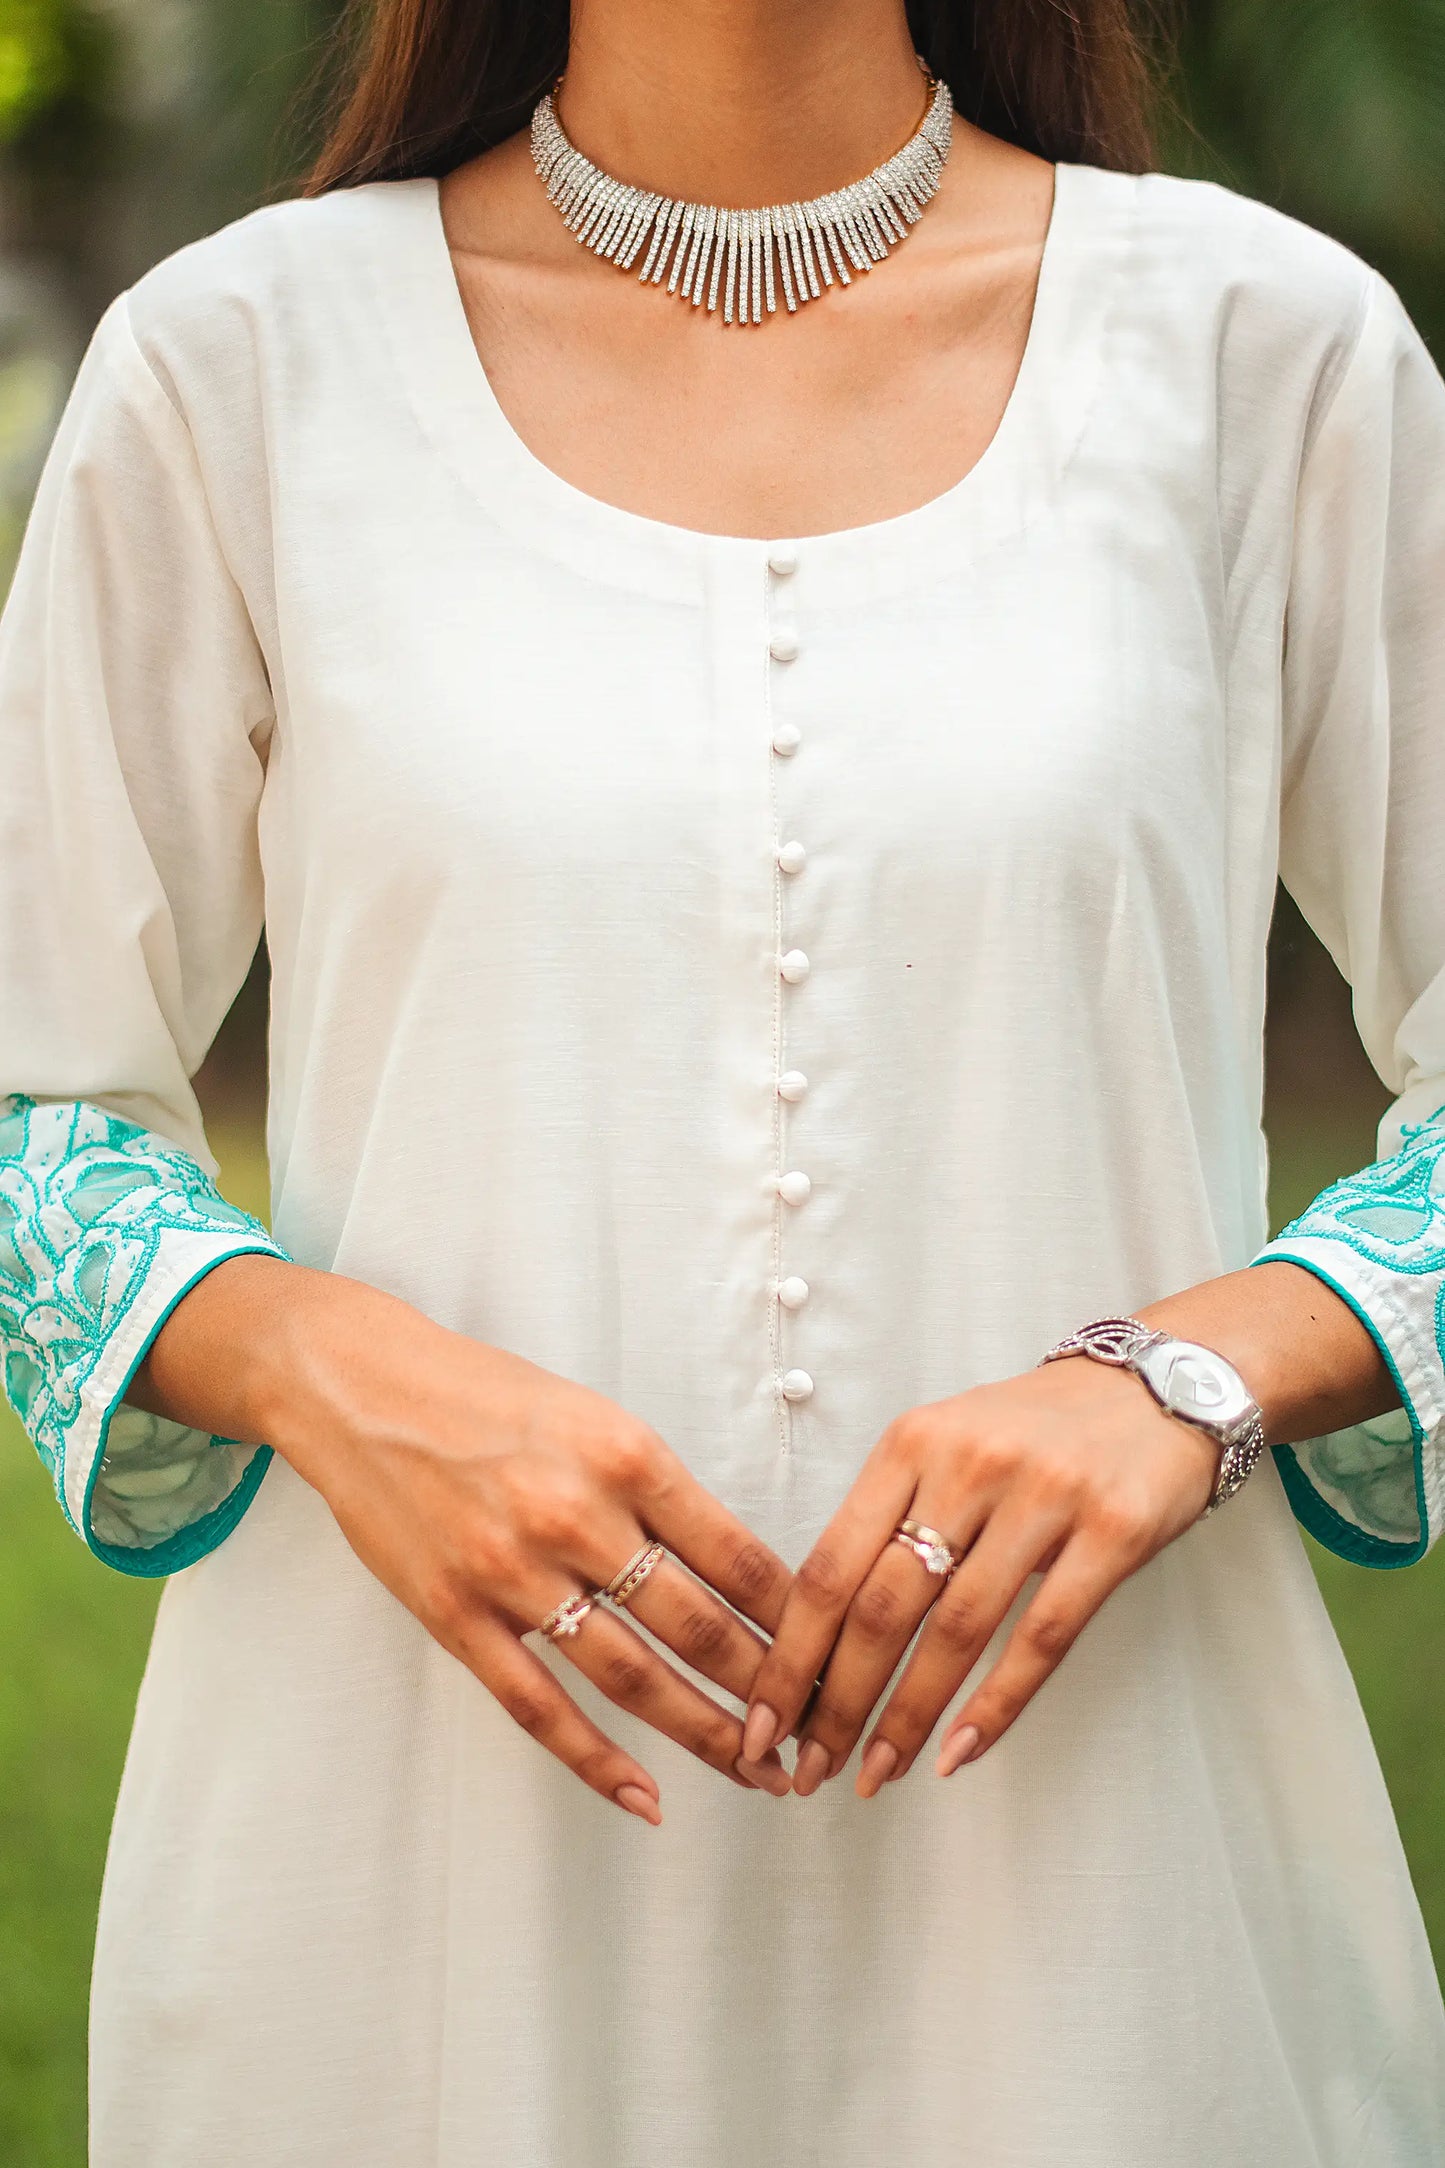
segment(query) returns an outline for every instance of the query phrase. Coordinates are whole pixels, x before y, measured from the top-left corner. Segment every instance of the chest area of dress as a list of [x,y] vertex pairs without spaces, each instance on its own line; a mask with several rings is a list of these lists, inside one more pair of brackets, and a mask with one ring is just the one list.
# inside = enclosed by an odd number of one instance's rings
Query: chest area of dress
[[1121,872],[1208,886],[1221,871],[1228,777],[1218,642],[1209,593],[1168,545],[1120,548],[1063,519],[976,552],[949,547],[902,579],[831,542],[680,544],[681,561],[651,586],[529,548],[504,532],[480,531],[456,551],[401,550],[342,585],[349,602],[297,613],[288,664],[287,771],[294,819],[309,855],[346,876],[415,882],[493,901],[528,890],[574,907],[590,893],[688,892],[700,910],[788,842],[828,853],[866,887],[944,903],[1001,887],[1077,899],[1117,897]]

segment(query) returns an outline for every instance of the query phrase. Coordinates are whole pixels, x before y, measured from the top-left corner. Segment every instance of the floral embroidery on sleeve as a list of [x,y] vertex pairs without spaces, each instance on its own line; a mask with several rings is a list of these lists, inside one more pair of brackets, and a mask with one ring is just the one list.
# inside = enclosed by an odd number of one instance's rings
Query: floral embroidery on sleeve
[[1445,1110],[1444,1106],[1424,1122],[1404,1125],[1400,1150],[1331,1186],[1257,1255],[1256,1264],[1282,1258],[1312,1271],[1348,1302],[1375,1339],[1400,1391],[1401,1408],[1370,1423],[1277,1451],[1282,1476],[1297,1516],[1329,1548],[1363,1563],[1390,1567],[1418,1559],[1445,1524]]
[[169,1573],[213,1548],[239,1519],[263,1475],[270,1451],[214,1437],[124,1405],[124,1391],[154,1336],[177,1301],[217,1262],[245,1251],[284,1255],[262,1224],[226,1201],[194,1158],[131,1122],[83,1102],[44,1103],[20,1096],[0,1100],[0,1346],[5,1392],[49,1471],[67,1516],[98,1556],[135,1574]]

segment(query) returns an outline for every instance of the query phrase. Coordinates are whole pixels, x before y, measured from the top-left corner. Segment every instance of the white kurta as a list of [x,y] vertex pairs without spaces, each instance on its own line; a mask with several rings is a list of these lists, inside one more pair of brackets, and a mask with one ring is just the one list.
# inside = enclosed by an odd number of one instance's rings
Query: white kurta
[[[1445,443],[1440,387],[1388,289],[1333,243],[1212,187],[1063,167],[1023,372],[995,441],[967,479],[907,516],[800,541],[787,573],[762,541],[698,535],[595,502],[541,466],[500,413],[472,348],[429,180],[268,208],[161,265],[107,313],[52,459],[8,619],[0,697],[30,813],[7,846],[3,1087],[110,1107],[203,1154],[188,1083],[266,919],[274,968],[270,1132],[278,1239],[635,1409],[790,1562],[802,1556],[887,1421],[909,1406],[1028,1366],[1064,1330],[1248,1261],[1265,1234],[1260,1110],[1265,938],[1279,864],[1352,976],[1371,1055],[1421,1106],[1445,1069],[1445,865],[1440,850],[1439,604],[1420,567]],[[838,1782],[809,1802],[743,1794],[568,1680],[659,1776],[667,1821],[657,1833],[600,1802],[531,1743],[356,1561],[318,1496],[275,1460],[233,1534],[166,1585],[115,1825],[95,1963],[93,2168],[880,2168],[1417,2168],[1445,2157],[1445,2021],[1373,1747],[1274,1466],[1122,1588],[998,1750],[945,1783],[927,1765],[868,1805]]]

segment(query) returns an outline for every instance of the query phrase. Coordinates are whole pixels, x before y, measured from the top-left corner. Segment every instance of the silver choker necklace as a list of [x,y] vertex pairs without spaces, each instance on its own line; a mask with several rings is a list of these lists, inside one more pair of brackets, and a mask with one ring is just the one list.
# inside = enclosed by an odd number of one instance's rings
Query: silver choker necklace
[[645,248],[639,279],[665,288],[714,313],[721,302],[723,321],[758,324],[775,311],[778,286],[788,312],[883,259],[907,233],[935,193],[951,146],[953,105],[947,84],[936,80],[919,61],[934,89],[922,125],[902,148],[865,178],[808,202],[733,209],[672,199],[610,178],[575,149],[561,127],[551,91],[539,101],[531,121],[532,158],[550,199],[576,237],[599,256],[629,270]]

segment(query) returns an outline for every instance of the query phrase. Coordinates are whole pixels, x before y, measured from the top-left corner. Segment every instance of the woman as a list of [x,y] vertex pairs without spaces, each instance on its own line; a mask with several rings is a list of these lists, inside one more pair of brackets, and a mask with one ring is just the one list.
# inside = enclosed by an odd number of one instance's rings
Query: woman
[[[122,1571],[169,1573],[107,1865],[94,1982],[96,2168],[690,2168],[940,2160],[976,2168],[1393,2168],[1443,2157],[1445,2029],[1421,1925],[1365,1727],[1290,1515],[1369,1564],[1418,1557],[1441,1519],[1445,881],[1440,864],[1444,392],[1392,293],[1337,245],[1219,189],[1147,176],[1140,79],[1121,9],[590,0],[568,27],[558,6],[383,0],[310,197],[263,210],[158,266],[110,308],[82,369],[34,511],[0,653],[7,792],[4,1041],[9,1383],[80,1533]],[[1351,978],[1366,1046],[1399,1095],[1384,1159],[1266,1248],[1259,1123],[1265,938],[1278,869]],[[244,972],[264,916],[271,946],[274,1240],[216,1196],[189,1082]]]

